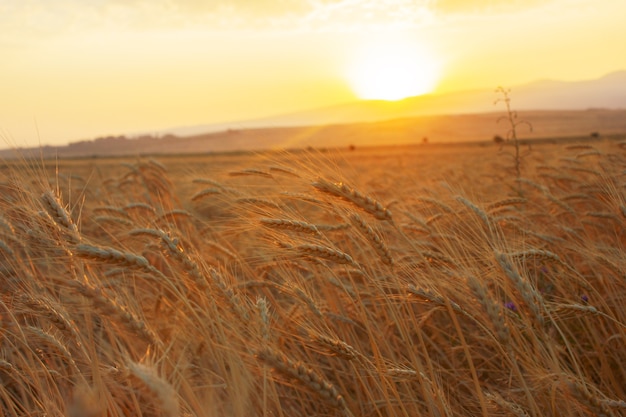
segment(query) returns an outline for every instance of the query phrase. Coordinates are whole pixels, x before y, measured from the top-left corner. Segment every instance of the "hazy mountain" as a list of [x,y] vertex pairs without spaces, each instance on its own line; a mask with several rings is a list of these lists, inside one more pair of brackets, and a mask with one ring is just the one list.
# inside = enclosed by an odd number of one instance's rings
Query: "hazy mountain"
[[[481,113],[504,110],[504,106],[494,104],[499,97],[495,89],[466,91],[435,95],[424,95],[393,102],[378,100],[360,101],[260,119],[216,124],[211,124],[170,129],[166,132],[182,136],[186,136],[231,129],[240,129],[258,127],[276,127],[318,125],[363,122],[372,122],[400,118],[431,115]],[[598,79],[571,82],[543,80],[511,88],[511,106],[517,110],[581,110],[592,108],[626,109],[626,70],[612,73]]]

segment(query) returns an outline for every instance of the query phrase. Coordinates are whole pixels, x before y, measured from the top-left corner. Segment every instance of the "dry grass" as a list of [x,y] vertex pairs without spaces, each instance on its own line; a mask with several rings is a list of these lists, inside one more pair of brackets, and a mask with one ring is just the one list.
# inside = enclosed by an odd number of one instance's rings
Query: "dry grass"
[[5,163],[0,169],[0,411],[7,416],[363,416],[626,416],[626,150],[614,142],[597,143],[593,146],[536,145],[522,167],[522,178],[515,180],[493,147],[424,147],[325,153],[267,153],[129,161],[109,160]]

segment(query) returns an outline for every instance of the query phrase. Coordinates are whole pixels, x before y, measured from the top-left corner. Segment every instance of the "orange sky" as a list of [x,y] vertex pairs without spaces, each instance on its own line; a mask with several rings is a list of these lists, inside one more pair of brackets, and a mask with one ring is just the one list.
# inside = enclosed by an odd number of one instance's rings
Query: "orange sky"
[[[622,0],[235,0],[40,0],[0,1],[0,147],[63,143],[100,136],[159,131],[173,127],[256,118],[350,101],[390,89],[389,80],[395,80],[394,95],[431,88],[436,92],[512,86],[540,79],[578,80],[596,78],[613,71],[625,68],[626,2]],[[361,91],[377,83],[370,73],[378,71],[380,88]],[[391,69],[375,67],[392,61]]]

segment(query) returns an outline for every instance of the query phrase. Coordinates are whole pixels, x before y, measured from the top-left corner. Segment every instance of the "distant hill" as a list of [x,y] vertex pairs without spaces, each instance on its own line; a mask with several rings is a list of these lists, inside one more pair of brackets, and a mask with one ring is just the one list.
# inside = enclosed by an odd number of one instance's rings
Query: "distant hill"
[[[134,138],[110,137],[76,142],[66,146],[46,146],[34,149],[22,149],[17,153],[27,156],[55,156],[63,157],[181,153],[198,153],[279,148],[324,147],[334,146],[420,143],[425,137],[432,143],[490,140],[494,135],[506,136],[506,126],[495,122],[504,114],[504,104],[494,104],[499,97],[495,89],[468,91],[437,95],[424,95],[393,102],[378,100],[361,101],[255,120],[185,127],[170,129],[156,137],[148,135]],[[603,134],[626,133],[626,71],[619,71],[594,80],[571,82],[544,80],[512,88],[511,104],[520,116],[533,124],[534,132],[520,132],[523,138],[549,138],[588,135],[592,132]],[[13,157],[16,153],[12,150],[0,151],[0,157]]]
[[[424,95],[393,102],[378,100],[370,100],[354,102],[261,119],[167,129],[167,133],[184,136],[234,129],[320,125],[383,121],[393,119],[423,116],[496,112],[504,108],[493,104],[499,98],[494,89],[456,92],[438,95]],[[512,107],[517,110],[583,110],[591,108],[626,109],[626,71],[618,71],[598,79],[572,82],[545,80],[511,88]]]
[[[149,136],[133,139],[118,137],[103,138],[91,141],[83,141],[64,146],[0,151],[0,158],[11,158],[16,156],[29,157],[53,157],[126,156],[154,154],[185,154],[250,150],[306,148],[310,146],[318,148],[422,143],[425,137],[430,144],[452,142],[491,141],[495,135],[506,136],[508,127],[504,121],[497,121],[505,114],[501,111],[492,113],[408,117],[374,122],[335,124],[291,127],[232,129],[186,137],[170,135],[157,138]],[[591,109],[587,110],[519,111],[519,118],[533,123],[533,131],[529,132],[524,126],[520,126],[519,137],[523,139],[578,137],[587,137],[596,132],[600,137],[617,134],[626,134],[626,110]]]

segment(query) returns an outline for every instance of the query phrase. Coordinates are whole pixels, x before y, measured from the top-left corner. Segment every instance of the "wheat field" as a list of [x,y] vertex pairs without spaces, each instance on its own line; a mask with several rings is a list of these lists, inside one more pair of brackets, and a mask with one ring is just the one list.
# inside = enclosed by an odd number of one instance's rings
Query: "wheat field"
[[602,141],[591,144],[541,144],[526,152],[518,179],[508,154],[492,146],[426,146],[345,150],[119,159],[5,161],[0,170],[0,276],[1,280],[0,407],[3,416],[226,416],[352,416],[356,417],[435,416],[626,416],[626,142]]

